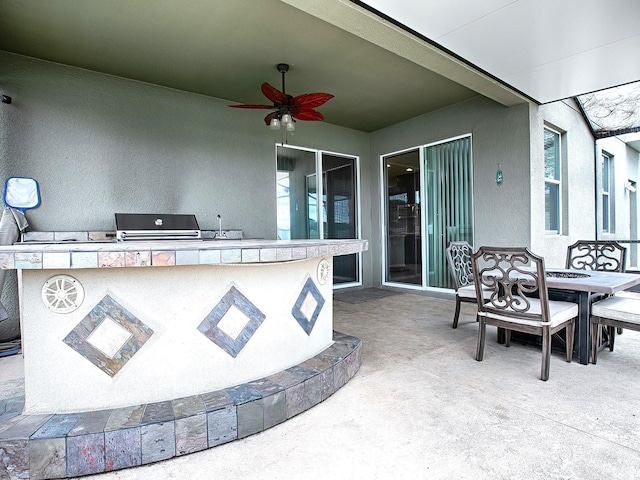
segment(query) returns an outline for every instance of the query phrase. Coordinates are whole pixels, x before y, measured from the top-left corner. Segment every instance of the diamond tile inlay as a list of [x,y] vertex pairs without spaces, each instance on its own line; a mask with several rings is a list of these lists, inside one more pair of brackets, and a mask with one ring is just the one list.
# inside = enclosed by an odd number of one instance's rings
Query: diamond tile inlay
[[[205,318],[197,328],[200,332],[230,355],[235,358],[245,346],[265,319],[265,315],[233,285],[220,301]],[[242,324],[244,321],[244,325],[241,329],[238,323]],[[224,318],[229,314],[230,318]]]
[[151,336],[155,332],[107,294],[82,321],[62,340],[68,345],[107,374],[112,377],[130,360]]
[[309,276],[291,312],[298,323],[309,336],[314,327],[318,317],[323,307],[325,300],[311,278]]

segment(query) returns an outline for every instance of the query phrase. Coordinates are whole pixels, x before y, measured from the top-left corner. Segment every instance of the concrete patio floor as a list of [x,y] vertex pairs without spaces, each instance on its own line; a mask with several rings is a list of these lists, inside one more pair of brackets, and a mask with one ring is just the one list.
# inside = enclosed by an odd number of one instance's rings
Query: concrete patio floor
[[[414,294],[388,294],[382,298],[355,293],[336,293],[334,303],[335,330],[359,337],[363,340],[362,365],[356,376],[333,396],[310,410],[264,432],[208,450],[141,467],[85,477],[94,480],[137,479],[223,480],[254,479],[595,479],[640,479],[640,333],[627,331],[617,338],[615,352],[602,351],[596,365],[566,364],[561,354],[552,354],[549,382],[539,381],[541,357],[539,348],[513,343],[510,349],[496,343],[496,329],[489,327],[483,363],[474,360],[477,334],[474,305],[463,305],[459,328],[451,329],[455,302]],[[0,358],[0,399],[22,395],[23,375],[21,355]]]

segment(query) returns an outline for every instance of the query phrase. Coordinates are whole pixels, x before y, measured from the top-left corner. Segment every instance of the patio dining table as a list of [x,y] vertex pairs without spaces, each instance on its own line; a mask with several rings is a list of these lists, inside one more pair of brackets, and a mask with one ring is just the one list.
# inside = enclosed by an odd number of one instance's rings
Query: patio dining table
[[[593,271],[562,269],[546,269],[546,281],[550,299],[577,303],[579,308],[579,314],[576,327],[575,351],[581,364],[588,365],[590,356],[590,308],[593,298],[602,295],[612,295],[640,284],[640,275],[636,274],[604,271]],[[500,332],[499,341],[503,339],[504,332]]]

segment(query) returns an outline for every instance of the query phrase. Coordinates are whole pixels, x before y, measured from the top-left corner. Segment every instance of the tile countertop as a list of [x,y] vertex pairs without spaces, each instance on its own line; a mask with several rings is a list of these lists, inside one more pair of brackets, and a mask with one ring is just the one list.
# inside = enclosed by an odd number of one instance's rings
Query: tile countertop
[[205,239],[201,240],[178,240],[132,241],[118,242],[113,240],[65,241],[51,242],[20,243],[4,246],[0,245],[0,269],[66,269],[89,268],[229,264],[263,263],[280,262],[353,254],[368,250],[368,241],[356,239],[298,240],[224,240]]

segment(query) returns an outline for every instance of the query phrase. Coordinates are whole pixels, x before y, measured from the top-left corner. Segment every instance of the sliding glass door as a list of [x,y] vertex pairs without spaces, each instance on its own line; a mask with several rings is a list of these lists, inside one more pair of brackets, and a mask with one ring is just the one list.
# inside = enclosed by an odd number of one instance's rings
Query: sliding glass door
[[452,288],[445,257],[446,245],[451,241],[466,240],[473,245],[473,197],[471,136],[453,139],[386,156],[383,161],[385,216],[385,283],[403,285],[414,288],[436,287],[441,288]]
[[[358,183],[358,157],[285,146],[277,146],[277,224],[279,239],[334,239],[359,238],[358,205],[357,187]],[[334,257],[333,271],[334,285],[348,285],[360,283],[360,254]]]

